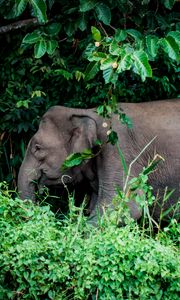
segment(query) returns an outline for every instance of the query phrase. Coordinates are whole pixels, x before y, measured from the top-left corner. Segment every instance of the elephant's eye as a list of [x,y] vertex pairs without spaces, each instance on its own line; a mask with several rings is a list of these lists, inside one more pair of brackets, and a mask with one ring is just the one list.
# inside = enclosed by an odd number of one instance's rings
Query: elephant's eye
[[40,150],[41,148],[42,147],[38,144],[36,144],[35,147],[35,152]]

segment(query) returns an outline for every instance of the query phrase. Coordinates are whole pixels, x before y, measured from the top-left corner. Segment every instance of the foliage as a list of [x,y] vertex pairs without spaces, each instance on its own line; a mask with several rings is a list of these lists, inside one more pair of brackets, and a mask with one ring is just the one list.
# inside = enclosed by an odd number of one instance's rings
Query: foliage
[[98,227],[92,227],[86,220],[82,213],[82,209],[75,208],[71,201],[69,217],[60,222],[50,210],[48,206],[38,206],[28,201],[23,201],[17,198],[13,200],[7,188],[1,182],[0,205],[0,229],[1,233],[0,264],[1,271],[0,278],[0,299],[104,299],[178,299],[179,282],[179,252],[178,248],[171,239],[170,232],[178,238],[179,226],[175,221],[154,239],[141,230],[137,224],[131,220],[127,221],[127,225],[119,228],[112,217],[106,215],[101,220]]

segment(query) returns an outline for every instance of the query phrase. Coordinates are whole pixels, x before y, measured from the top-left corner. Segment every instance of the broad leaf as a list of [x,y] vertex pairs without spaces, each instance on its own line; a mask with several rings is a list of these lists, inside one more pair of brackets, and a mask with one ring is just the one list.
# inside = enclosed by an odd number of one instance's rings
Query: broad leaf
[[77,166],[81,164],[83,160],[81,153],[74,153],[70,155],[69,155],[63,163],[62,168],[64,170],[71,168],[75,166]]
[[94,155],[92,151],[92,149],[88,148],[89,149],[84,149],[81,153],[81,155],[83,159],[84,160],[92,158]]
[[132,128],[133,124],[132,119],[124,113],[120,112],[119,113],[119,119],[123,125],[124,124],[127,125],[128,128]]
[[35,58],[41,58],[46,52],[46,44],[45,40],[41,39],[40,41],[35,44],[34,48],[34,52]]
[[29,0],[29,1],[32,5],[34,12],[37,17],[39,22],[42,23],[43,23],[47,22],[47,18],[46,11],[47,10],[46,3],[44,0]]
[[121,59],[118,66],[117,71],[119,73],[124,72],[122,71],[130,70],[130,69],[132,65],[132,63],[131,54],[125,54]]
[[69,72],[63,69],[59,69],[55,70],[55,72],[56,75],[61,75],[66,79],[68,80],[73,78],[73,77],[72,73]]
[[163,49],[168,55],[171,59],[179,61],[180,58],[179,53],[179,49],[178,45],[174,39],[173,37],[169,36],[160,40],[160,43]]
[[141,76],[142,81],[145,81],[146,77],[152,77],[152,70],[150,64],[149,65],[147,54],[142,50],[138,50],[140,51],[134,51],[132,58],[134,62],[134,66],[133,71]]
[[101,61],[101,60],[106,58],[107,56],[107,54],[102,52],[94,52],[92,55],[92,61]]
[[161,30],[167,30],[169,27],[169,23],[167,22],[167,18],[166,17],[159,14],[155,15],[155,17],[157,21],[159,26],[160,26]]
[[[105,102],[103,105],[99,105],[97,108],[97,114],[100,115],[104,118],[110,118],[112,113],[112,108],[111,106],[106,104]],[[105,127],[109,126],[108,125],[105,121]]]
[[127,35],[126,31],[125,30],[117,29],[115,32],[115,40],[118,42],[124,41],[126,39]]
[[180,31],[173,31],[169,32],[167,36],[171,36],[173,39],[174,37],[174,39],[179,46],[180,44]]
[[53,36],[58,34],[61,29],[61,24],[59,23],[53,23],[51,24],[47,26],[46,25],[45,31],[47,34]]
[[103,71],[103,77],[105,81],[106,84],[110,83],[113,76],[113,72],[114,74],[113,69],[114,68],[110,67],[104,70]]
[[167,9],[171,10],[173,7],[176,1],[174,0],[163,0],[162,2]]
[[91,30],[93,37],[94,40],[99,42],[100,40],[101,42],[101,33],[100,32],[96,27],[92,26],[91,29]]
[[29,102],[31,101],[27,100],[21,100],[16,103],[16,107],[19,108],[24,107],[28,109],[29,107]]
[[90,62],[91,61],[92,53],[97,50],[97,49],[94,43],[89,43],[91,44],[88,44],[84,52],[84,54],[87,58]]
[[85,78],[83,78],[87,81],[94,78],[96,74],[97,74],[99,70],[99,66],[98,62],[94,61],[96,62],[90,62],[87,67],[85,71]]
[[87,28],[87,19],[85,18],[85,14],[83,14],[80,18],[78,24],[78,28],[82,31],[86,30]]
[[159,44],[158,45],[158,40],[159,40],[157,36],[151,35],[147,35],[146,38],[146,44],[148,52],[152,58],[155,58],[158,52]]
[[24,38],[22,42],[22,43],[31,44],[37,43],[37,42],[41,40],[41,38],[40,34],[36,32],[32,32],[32,33],[27,34]]
[[111,132],[108,137],[108,142],[109,142],[113,145],[115,145],[116,144],[118,140],[118,136],[116,132],[115,131],[111,131]]
[[142,38],[142,34],[138,31],[134,29],[127,29],[126,31],[128,35],[132,36],[135,40],[143,39]]
[[58,47],[58,42],[55,40],[49,40],[47,41],[46,42],[46,47],[47,49],[46,50],[49,55],[52,55],[57,47]]
[[16,17],[21,15],[25,9],[27,5],[27,2],[29,1],[25,0],[16,0],[15,3],[14,8],[13,6],[14,13]]
[[97,15],[98,19],[104,23],[105,25],[109,25],[111,21],[111,11],[110,9],[106,4],[102,3],[98,3],[96,6],[95,10],[96,10]]
[[98,1],[88,0],[89,1],[85,0],[80,0],[80,12],[86,12],[92,9],[96,6],[97,2]]
[[114,61],[114,59],[109,57],[105,59],[102,59],[101,62],[100,69],[103,70],[108,69],[110,66],[112,69],[112,65]]
[[71,154],[67,157],[63,163],[62,168],[64,170],[80,165],[83,161],[90,159],[94,157],[94,154],[93,154],[91,149],[85,149],[80,153],[75,153]]
[[66,33],[69,37],[72,37],[73,35],[76,31],[78,27],[78,23],[74,22],[68,22],[64,27],[64,29]]
[[118,57],[121,53],[121,49],[118,44],[115,40],[113,40],[109,47],[109,52],[113,55],[117,55]]

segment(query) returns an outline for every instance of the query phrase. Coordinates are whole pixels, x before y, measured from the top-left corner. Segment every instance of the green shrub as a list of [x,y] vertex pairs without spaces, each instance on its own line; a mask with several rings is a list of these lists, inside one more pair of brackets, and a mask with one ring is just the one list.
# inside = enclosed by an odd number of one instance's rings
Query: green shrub
[[94,107],[104,103],[111,104],[115,102],[137,102],[178,97],[179,49],[180,42],[179,31],[179,1],[173,0],[160,0],[156,5],[153,0],[140,0],[129,1],[119,0],[93,1],[37,0],[0,0],[0,16],[1,20],[0,33],[0,137],[0,181],[7,180],[14,188],[16,184],[18,171],[28,142],[32,135],[37,129],[39,120],[43,114],[49,107],[57,104],[72,107]]
[[[77,209],[71,204],[71,210],[69,216],[62,221],[57,220],[55,216],[50,210],[49,206],[38,206],[28,201],[22,201],[17,198],[13,200],[8,192],[1,183],[0,204],[0,282],[0,299],[51,299],[55,300],[66,299],[144,299],[179,299],[178,294],[180,287],[180,260],[178,248],[165,231],[157,240],[145,235],[135,222],[129,222],[126,226],[119,228],[109,219],[103,218],[99,227],[92,227],[86,220],[82,213],[82,209]],[[174,236],[178,231],[178,227],[173,226]]]

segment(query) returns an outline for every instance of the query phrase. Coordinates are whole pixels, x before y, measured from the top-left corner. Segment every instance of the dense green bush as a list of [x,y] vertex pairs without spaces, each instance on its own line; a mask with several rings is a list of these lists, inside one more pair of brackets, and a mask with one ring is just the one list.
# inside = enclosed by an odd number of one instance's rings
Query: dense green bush
[[49,206],[37,206],[31,202],[12,199],[7,189],[1,183],[0,206],[0,233],[0,299],[38,299],[51,299],[55,300],[66,299],[102,299],[106,300],[119,299],[168,299],[179,299],[180,283],[180,259],[178,247],[173,241],[169,233],[173,232],[174,239],[179,233],[179,228],[176,222],[154,238],[149,236],[134,222],[130,222],[125,226],[120,228],[115,225],[111,217],[102,219],[98,227],[92,227],[86,220],[82,213],[82,209],[77,209],[71,204],[70,214],[62,221],[57,220],[54,214],[50,211]]

